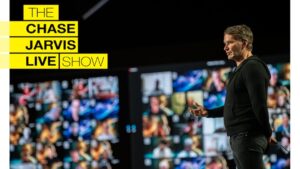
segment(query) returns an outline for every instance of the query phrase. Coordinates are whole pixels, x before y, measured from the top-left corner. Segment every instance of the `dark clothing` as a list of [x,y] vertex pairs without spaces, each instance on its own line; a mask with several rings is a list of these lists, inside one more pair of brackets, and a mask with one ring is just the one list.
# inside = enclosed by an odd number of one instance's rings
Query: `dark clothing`
[[238,169],[264,169],[264,164],[262,159],[263,155],[268,143],[267,138],[263,135],[251,135],[246,132],[244,133],[240,133],[236,135],[230,137],[230,144],[233,151],[233,153],[234,159]]
[[256,56],[252,56],[243,61],[230,76],[226,88],[227,92],[225,104],[224,106],[219,108],[208,111],[208,117],[220,117],[224,115],[224,121],[227,132],[229,136],[235,135],[242,132],[247,132],[258,135],[261,134],[270,137],[272,132],[271,127],[269,123],[269,118],[267,106],[267,90],[270,78],[270,74],[268,68],[264,62]]

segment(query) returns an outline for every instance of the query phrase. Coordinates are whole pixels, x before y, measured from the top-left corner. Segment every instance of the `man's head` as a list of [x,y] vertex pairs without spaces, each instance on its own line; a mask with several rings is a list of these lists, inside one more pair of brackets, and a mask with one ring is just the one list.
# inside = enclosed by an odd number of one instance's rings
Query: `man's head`
[[244,58],[244,56],[251,52],[253,48],[253,34],[251,30],[248,26],[244,25],[234,25],[236,26],[231,26],[225,29],[224,34],[224,49],[229,59],[238,61]]

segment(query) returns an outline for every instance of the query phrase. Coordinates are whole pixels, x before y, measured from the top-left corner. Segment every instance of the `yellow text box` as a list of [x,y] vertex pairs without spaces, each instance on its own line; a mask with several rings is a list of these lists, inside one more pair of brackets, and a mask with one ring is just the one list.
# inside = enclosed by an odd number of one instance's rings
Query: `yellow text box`
[[13,69],[58,69],[59,67],[59,58],[58,54],[10,54],[10,58],[9,56],[10,62],[10,68]]
[[5,54],[1,54],[0,52],[0,69],[8,69],[9,67],[9,53]]
[[35,37],[31,38],[10,38],[10,52],[15,53],[66,53],[77,53],[78,51],[78,38],[68,38],[70,37],[64,38],[40,38]]
[[108,54],[104,53],[105,54],[93,54],[85,53],[83,54],[61,54],[60,57],[60,69],[108,69]]
[[9,52],[10,47],[9,46],[10,43],[8,42],[10,42],[9,39],[10,41],[9,37],[4,38],[6,37],[0,37],[0,52]]
[[9,30],[10,28],[9,29],[9,25],[10,27],[9,22],[0,21],[0,37],[3,36],[9,36]]
[[24,5],[23,8],[23,20],[59,20],[59,5]]
[[11,21],[10,24],[10,33],[9,31],[10,36],[78,36],[78,21]]

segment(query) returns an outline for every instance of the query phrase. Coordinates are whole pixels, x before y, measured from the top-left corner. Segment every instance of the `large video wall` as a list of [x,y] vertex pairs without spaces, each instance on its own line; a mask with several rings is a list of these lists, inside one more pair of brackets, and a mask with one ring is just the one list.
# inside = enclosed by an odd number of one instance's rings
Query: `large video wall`
[[[171,65],[150,66],[141,68],[132,68],[124,71],[121,75],[101,74],[86,72],[83,77],[73,73],[71,77],[62,75],[55,81],[57,74],[46,80],[24,78],[16,82],[12,82],[10,88],[10,168],[15,169],[24,168],[45,169],[49,168],[82,169],[121,169],[125,168],[138,169],[184,169],[188,168],[197,169],[222,169],[226,166],[232,166],[233,156],[228,141],[222,118],[207,118],[195,117],[189,112],[189,108],[195,101],[210,110],[224,105],[226,93],[226,85],[228,77],[232,70],[232,63],[225,61],[211,61],[213,62],[190,63]],[[268,88],[268,106],[270,122],[274,130],[273,135],[286,149],[290,150],[290,66],[289,62],[266,60],[271,74],[270,84]],[[272,147],[264,157],[266,169],[285,169],[290,168],[290,154],[285,154],[278,149]]]
[[[230,73],[232,68],[225,65],[214,66],[200,66],[197,68],[188,68],[193,66],[177,67],[163,68],[163,72],[156,68],[149,68],[140,74],[142,96],[140,98],[142,103],[141,112],[143,127],[144,163],[144,167],[148,169],[159,169],[172,168],[179,169],[190,168],[221,169],[227,165],[229,161],[233,159],[232,154],[222,118],[207,118],[195,117],[188,111],[194,101],[202,105],[208,109],[216,108],[224,105],[226,92],[226,82]],[[270,84],[268,88],[268,105],[270,116],[270,122],[274,130],[273,135],[286,149],[290,150],[290,96],[289,92],[290,88],[290,68],[288,63],[267,64],[271,74]],[[266,168],[278,169],[289,168],[290,156],[281,152],[280,150],[272,148],[264,158]]]
[[117,76],[106,76],[104,77],[96,77],[61,80],[54,80],[42,82],[28,82],[12,84],[10,88],[10,160],[11,168],[63,168],[67,169],[90,168],[101,168],[105,167],[110,168],[119,162],[119,160],[114,152],[115,144],[119,142],[118,126],[119,114],[119,84]]

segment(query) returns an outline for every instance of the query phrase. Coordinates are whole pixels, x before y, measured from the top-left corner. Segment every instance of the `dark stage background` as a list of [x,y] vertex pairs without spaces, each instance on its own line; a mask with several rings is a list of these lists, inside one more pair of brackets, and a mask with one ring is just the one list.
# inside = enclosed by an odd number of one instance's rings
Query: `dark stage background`
[[[141,95],[140,75],[148,68],[155,72],[158,65],[161,71],[169,69],[168,65],[173,65],[175,71],[179,67],[185,70],[192,64],[194,70],[201,64],[205,65],[207,60],[222,60],[226,58],[223,48],[223,32],[226,27],[238,24],[246,24],[252,28],[254,35],[254,53],[264,58],[271,63],[289,63],[290,57],[290,1],[243,1],[233,0],[229,1],[155,0],[90,0],[86,1],[80,0],[10,0],[10,20],[22,20],[23,4],[60,4],[60,20],[79,20],[79,53],[108,53],[109,70],[10,70],[10,84],[17,84],[21,82],[35,83],[50,80],[68,80],[101,76],[117,76],[119,81],[120,109],[118,127],[119,141],[113,149],[120,161],[115,168],[127,168],[140,169],[144,163],[143,159],[142,120],[141,112],[137,111]],[[128,126],[135,127],[137,133],[127,132]],[[100,4],[101,8],[88,15],[91,10]],[[135,67],[139,69],[129,69]]]
[[250,26],[254,33],[254,53],[260,55],[272,55],[272,54],[289,56],[290,50],[290,1],[239,1],[235,0],[227,1],[193,1],[189,0],[185,1],[163,0],[129,0],[125,1],[117,0],[103,0],[100,8],[90,15],[87,15],[90,10],[98,5],[100,1],[94,0],[85,1],[81,0],[53,0],[49,1],[31,0],[25,0],[21,2],[16,0],[11,0],[11,20],[22,20],[22,5],[28,3],[47,3],[60,4],[60,20],[79,20],[79,52],[83,53],[85,52],[92,53],[105,52],[109,54],[109,68],[122,68],[157,64],[191,62],[207,60],[224,59],[226,57],[223,51],[223,30],[228,26],[238,24],[246,24]]

